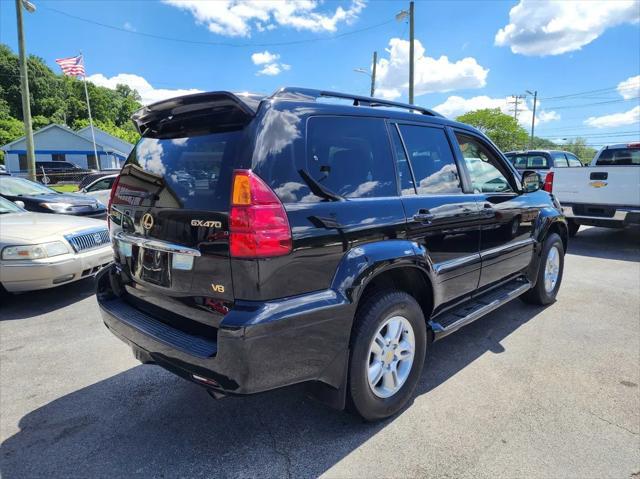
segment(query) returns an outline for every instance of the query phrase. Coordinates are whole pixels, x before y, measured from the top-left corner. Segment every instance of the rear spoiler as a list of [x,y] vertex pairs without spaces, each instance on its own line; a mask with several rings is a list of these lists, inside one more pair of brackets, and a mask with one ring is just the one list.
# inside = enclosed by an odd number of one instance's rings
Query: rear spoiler
[[151,132],[159,134],[168,130],[179,132],[190,127],[215,123],[221,129],[231,129],[244,126],[255,116],[262,98],[257,95],[247,94],[236,94],[224,91],[208,92],[182,96],[160,101],[144,107],[134,113],[131,118],[138,132],[142,135]]

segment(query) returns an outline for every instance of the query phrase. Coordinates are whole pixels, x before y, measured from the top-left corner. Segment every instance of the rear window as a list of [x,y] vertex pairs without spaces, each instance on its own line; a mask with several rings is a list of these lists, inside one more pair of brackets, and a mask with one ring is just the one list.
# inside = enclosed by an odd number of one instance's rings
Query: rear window
[[198,136],[166,139],[154,138],[142,138],[131,153],[123,169],[117,192],[117,202],[138,206],[167,207],[214,211],[228,209],[232,171],[234,167],[237,148],[243,131],[233,131]]
[[[397,196],[397,181],[386,126],[383,119],[339,116],[316,116],[308,118],[306,142],[298,129],[298,124],[288,120],[285,112],[274,113],[264,131],[282,122],[284,131],[272,131],[269,135],[279,134],[272,142],[289,135],[290,141],[273,144],[264,158],[260,153],[254,155],[254,169],[270,186],[284,203],[301,202],[318,202],[324,200],[312,192],[299,173],[301,169],[325,189],[347,198],[368,198]],[[260,134],[257,141],[258,147],[262,143]]]
[[608,149],[602,150],[597,160],[596,165],[640,165],[640,148],[619,148],[617,149]]
[[516,155],[510,155],[509,159],[516,169],[522,170],[531,169],[548,169],[549,165],[546,156],[539,154],[520,154]]

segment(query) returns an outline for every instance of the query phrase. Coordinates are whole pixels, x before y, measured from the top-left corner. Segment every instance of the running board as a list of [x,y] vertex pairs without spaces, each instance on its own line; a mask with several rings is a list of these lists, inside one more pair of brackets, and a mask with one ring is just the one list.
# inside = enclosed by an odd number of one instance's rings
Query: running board
[[468,324],[480,318],[499,307],[516,298],[531,288],[531,282],[522,278],[518,278],[507,283],[480,296],[473,298],[468,302],[457,308],[433,319],[429,323],[434,333],[436,339],[440,339]]

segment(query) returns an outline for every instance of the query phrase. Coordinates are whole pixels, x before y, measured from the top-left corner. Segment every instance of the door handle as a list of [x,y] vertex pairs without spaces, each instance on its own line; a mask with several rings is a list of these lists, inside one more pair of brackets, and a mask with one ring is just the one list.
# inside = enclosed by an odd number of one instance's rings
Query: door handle
[[432,222],[435,218],[435,215],[431,213],[427,210],[420,210],[419,212],[413,215],[413,217],[414,221],[424,223],[428,223]]
[[495,210],[491,204],[487,203],[485,203],[482,211],[483,216],[494,216],[495,212]]

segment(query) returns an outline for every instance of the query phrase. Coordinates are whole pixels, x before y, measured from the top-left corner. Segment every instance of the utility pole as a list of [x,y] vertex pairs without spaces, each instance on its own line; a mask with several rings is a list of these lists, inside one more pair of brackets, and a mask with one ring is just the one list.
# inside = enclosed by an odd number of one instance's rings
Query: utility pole
[[410,43],[410,55],[409,78],[409,104],[414,104],[414,1],[410,1],[409,17]]
[[508,103],[514,106],[514,108],[510,110],[514,113],[514,119],[518,120],[518,109],[521,99],[522,101],[525,97],[521,95],[512,95],[513,100]]
[[527,93],[532,94],[533,94],[533,108],[532,117],[531,130],[530,143],[529,148],[531,149],[533,148],[534,136],[535,118],[537,102],[537,90],[532,93],[532,92],[527,90]]
[[35,155],[31,116],[29,87],[28,82],[28,74],[25,43],[23,27],[23,21],[22,10],[23,6],[30,12],[35,12],[35,6],[29,2],[24,0],[15,0],[16,10],[19,51],[20,76],[24,129],[26,141],[26,148],[28,167],[28,178],[33,181],[36,181],[35,159]]
[[377,65],[377,51],[373,51],[373,62],[371,80],[371,87],[370,96],[374,98],[375,92],[376,71]]

